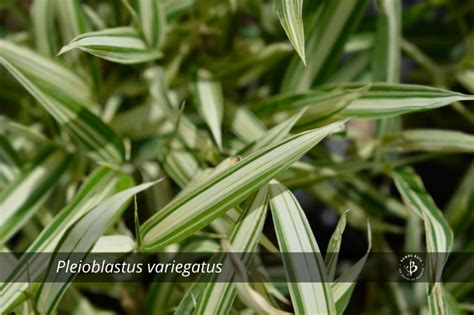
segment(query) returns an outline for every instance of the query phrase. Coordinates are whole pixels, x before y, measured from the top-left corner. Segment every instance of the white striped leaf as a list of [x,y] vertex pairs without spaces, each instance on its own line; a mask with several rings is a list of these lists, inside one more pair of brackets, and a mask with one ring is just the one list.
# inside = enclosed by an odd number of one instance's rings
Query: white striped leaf
[[324,261],[327,269],[328,281],[333,281],[335,274],[337,265],[338,257],[338,252],[339,254],[342,239],[342,235],[345,229],[346,223],[346,213],[350,210],[345,210],[347,211],[343,212],[337,224],[336,228],[331,237],[328,244]]
[[367,222],[367,232],[368,248],[366,254],[361,258],[353,265],[344,272],[335,282],[331,283],[331,290],[333,294],[334,300],[336,304],[336,308],[337,314],[344,314],[345,309],[349,302],[353,291],[357,283],[353,280],[358,277],[362,269],[366,262],[372,246],[372,237],[371,226],[369,222]]
[[398,83],[400,75],[401,35],[401,0],[377,0],[376,2],[378,11],[377,24],[377,30],[374,42],[373,75],[374,81],[393,83]]
[[307,33],[305,55],[308,62],[306,66],[300,62],[295,58],[293,58],[285,73],[281,87],[281,91],[287,93],[291,93],[308,90],[315,83],[317,84],[325,81],[332,73],[334,67],[338,61],[341,53],[348,38],[357,25],[367,6],[369,0],[346,0],[344,1],[324,1],[320,7],[314,19],[314,23]]
[[35,45],[38,51],[43,55],[48,56],[52,56],[56,53],[55,36],[53,13],[53,0],[34,0],[31,9],[31,18],[33,25],[34,37],[35,41]]
[[201,69],[194,75],[194,79],[191,87],[195,97],[195,104],[200,115],[209,127],[212,133],[214,139],[219,148],[222,149],[222,135],[221,128],[223,116],[223,105],[224,107],[223,95],[220,83],[213,79],[208,71]]
[[367,85],[353,89],[336,89],[326,92],[315,91],[313,92],[305,92],[293,94],[285,94],[271,98],[255,106],[256,113],[263,116],[277,112],[289,110],[291,112],[298,109],[307,108],[306,113],[297,123],[295,128],[299,129],[310,128],[322,123],[327,120],[332,118],[342,111],[354,101],[363,96],[369,89],[371,85]]
[[3,190],[3,185],[4,185],[11,181],[17,176],[19,172],[20,160],[17,154],[14,149],[9,142],[5,137],[0,135],[0,186]]
[[84,13],[82,12],[81,1],[79,0],[65,0],[61,1],[55,1],[54,4],[57,11],[57,15],[59,23],[62,36],[62,40],[65,44],[70,41],[75,37],[82,33],[87,32],[89,29]]
[[281,315],[290,314],[274,307],[269,301],[250,285],[246,269],[244,264],[240,258],[235,252],[231,245],[224,238],[221,242],[222,247],[228,254],[231,263],[235,271],[235,276],[237,280],[235,284],[238,296],[242,302],[252,310],[258,314],[268,314]]
[[142,230],[144,250],[155,250],[184,239],[188,237],[205,226],[237,204],[254,191],[267,182],[274,176],[286,169],[326,136],[341,126],[343,122],[338,122],[327,126],[298,134],[273,146],[265,148],[245,158],[216,177],[171,203],[143,224]]
[[122,162],[124,151],[123,144],[109,127],[87,109],[91,103],[89,96],[89,89],[81,79],[64,67],[38,55],[29,50],[1,40],[0,45],[0,62],[45,109],[84,147],[90,157],[98,161],[118,164]]
[[275,0],[276,7],[276,11],[279,18],[280,22],[293,46],[303,62],[306,66],[305,53],[305,46],[304,29],[302,17],[302,12],[303,0]]
[[[285,187],[275,180],[270,181],[270,203],[274,224],[279,246],[282,253],[284,253],[283,260],[287,275],[287,279],[293,306],[296,314],[336,314],[336,310],[333,295],[330,287],[327,281],[327,271],[316,240],[306,217],[294,195]],[[319,282],[299,282],[298,279],[306,279],[310,276],[315,279],[319,279]],[[302,258],[293,258],[292,253],[299,253],[305,255],[303,263]],[[307,254],[314,253],[312,257]]]
[[424,220],[426,243],[426,249],[428,253],[432,253],[428,260],[428,280],[427,285],[428,305],[431,314],[448,314],[446,299],[444,292],[443,284],[440,282],[442,271],[453,245],[453,233],[442,213],[436,205],[431,197],[426,191],[420,178],[411,169],[405,169],[394,172],[393,177],[396,185],[406,205]]
[[471,162],[471,164],[465,172],[456,189],[452,195],[446,207],[446,216],[456,235],[459,235],[466,230],[474,219],[474,213],[469,209],[474,209],[474,190],[471,188],[474,187],[474,162]]
[[139,15],[141,24],[141,28],[147,43],[150,48],[160,48],[164,40],[166,31],[166,17],[164,13],[164,9],[161,0],[138,0],[137,2]]
[[[268,194],[268,186],[264,185],[257,193],[250,203],[248,207],[241,215],[235,224],[229,237],[228,241],[232,247],[233,252],[242,253],[250,253],[242,258],[244,266],[248,267],[251,256],[255,251],[262,233],[263,226],[266,218]],[[235,286],[232,282],[232,274],[227,274],[231,277],[227,279],[220,278],[219,284],[212,281],[203,285],[202,290],[199,295],[199,299],[194,312],[197,314],[226,314],[229,312],[236,294],[236,290]],[[224,256],[216,256],[216,261],[224,262]]]
[[154,60],[160,58],[162,55],[160,51],[153,49],[149,49],[134,29],[130,27],[119,27],[93,32],[84,33],[76,37],[67,45],[63,47],[59,53],[60,55],[76,48],[84,51],[103,59],[113,62],[125,64],[130,64],[141,63]]
[[[374,83],[368,91],[358,99],[352,102],[342,113],[343,116],[356,116],[362,118],[380,118],[400,115],[407,113],[436,108],[451,104],[458,101],[467,100],[474,100],[474,96],[426,86],[406,84],[396,84]],[[357,83],[340,85],[340,87],[355,88],[362,85]]]
[[[65,208],[61,210],[51,223],[42,230],[40,234],[31,244],[25,252],[31,253],[52,252],[68,228],[74,224],[77,220],[106,197],[117,191],[127,188],[133,184],[132,180],[128,176],[122,175],[118,175],[117,172],[105,167],[100,167],[93,172],[84,183],[74,197]],[[26,292],[30,289],[28,283],[19,282],[15,279],[21,279],[27,271],[30,279],[37,279],[45,270],[47,266],[47,262],[44,255],[33,255],[29,254],[21,257],[16,269],[9,277],[9,283],[5,286],[1,288],[0,301],[0,313],[10,310],[27,298]],[[25,270],[28,265],[30,270]],[[33,290],[38,289],[35,285]]]
[[[54,250],[55,253],[81,253],[85,257],[99,238],[105,231],[109,227],[120,218],[128,203],[133,196],[154,184],[153,182],[139,185],[116,194],[102,201],[76,221],[76,223],[67,229],[61,239],[61,241]],[[38,310],[41,314],[53,314],[60,300],[76,275],[72,274],[67,276],[67,281],[47,283],[43,281],[35,297]],[[57,259],[55,254],[51,258],[47,273],[46,278],[55,279],[66,276],[63,274],[57,274],[54,265]]]
[[383,144],[387,149],[401,151],[405,152],[420,151],[449,152],[463,152],[474,153],[474,136],[462,132],[454,131],[430,129],[414,129],[412,130],[405,130],[396,133],[386,134],[383,139]]
[[61,151],[56,151],[52,148],[47,148],[40,153],[31,164],[25,167],[18,176],[5,187],[0,195],[0,202],[2,211],[0,219],[1,220],[0,241],[2,243],[6,242],[13,234],[19,230],[22,226],[41,206],[45,201],[71,162],[71,156]]
[[[376,119],[400,115],[408,113],[437,108],[459,101],[468,100],[474,100],[474,96],[426,86],[405,84],[371,83],[369,89],[360,95],[360,97],[354,99],[338,114],[344,117],[353,117],[371,119]],[[330,99],[341,98],[355,89],[360,89],[368,85],[365,83],[348,83],[344,84],[332,85],[311,92],[290,94],[265,101],[255,107],[256,113],[263,116],[267,116],[276,112],[299,109],[308,106],[308,113],[311,113],[314,108],[327,116],[335,114],[330,108],[324,108],[324,99]]]

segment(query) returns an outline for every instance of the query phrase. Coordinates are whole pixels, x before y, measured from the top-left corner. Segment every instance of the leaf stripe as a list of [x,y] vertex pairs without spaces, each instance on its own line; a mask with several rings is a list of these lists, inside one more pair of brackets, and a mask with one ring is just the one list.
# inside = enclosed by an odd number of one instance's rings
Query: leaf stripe
[[154,250],[183,239],[200,229],[217,217],[221,215],[275,175],[287,168],[301,157],[304,153],[321,140],[325,136],[340,126],[342,122],[338,122],[325,127],[299,134],[275,145],[261,150],[244,159],[218,176],[207,182],[193,191],[173,202],[143,224],[142,229],[143,240],[145,245],[144,250]]

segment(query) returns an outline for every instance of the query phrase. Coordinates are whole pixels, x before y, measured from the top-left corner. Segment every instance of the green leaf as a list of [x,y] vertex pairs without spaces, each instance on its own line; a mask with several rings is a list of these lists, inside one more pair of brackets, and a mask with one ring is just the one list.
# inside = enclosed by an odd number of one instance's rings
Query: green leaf
[[[154,182],[139,185],[116,194],[102,201],[90,211],[86,213],[71,226],[67,229],[57,246],[51,259],[46,278],[55,279],[66,275],[56,274],[54,264],[58,258],[56,253],[82,253],[85,257],[99,238],[105,231],[110,226],[119,219],[126,208],[127,204],[134,195],[150,187]],[[37,305],[38,311],[44,314],[49,314],[53,313],[65,291],[69,286],[75,275],[69,275],[67,281],[55,283],[42,283],[35,297]]]
[[455,131],[428,129],[416,129],[414,130],[405,130],[401,132],[386,134],[383,140],[383,145],[389,150],[393,150],[407,152],[419,151],[438,152],[459,152],[474,153],[474,136],[461,132]]
[[266,132],[264,136],[257,140],[254,146],[252,147],[251,152],[255,152],[264,147],[275,144],[287,137],[291,129],[302,116],[306,110],[304,107],[303,109],[296,113],[296,114],[275,126],[271,129]]
[[297,59],[293,58],[285,73],[281,87],[281,91],[285,93],[292,93],[307,90],[313,86],[313,83],[318,84],[324,81],[330,75],[339,60],[345,44],[349,36],[356,27],[366,8],[369,1],[365,0],[347,0],[345,1],[326,1],[320,6],[312,24],[306,36],[306,59],[308,63],[306,67],[302,64]]
[[443,284],[440,282],[442,271],[453,245],[453,233],[442,213],[436,205],[431,197],[426,191],[421,180],[414,172],[409,169],[404,169],[395,172],[393,177],[398,190],[407,206],[423,219],[425,227],[426,249],[428,253],[433,253],[428,260],[428,279],[432,282],[427,282],[427,292],[429,309],[431,314],[448,314],[446,299],[444,292]]
[[[234,226],[228,240],[234,252],[241,253],[250,253],[242,257],[244,266],[248,267],[251,257],[251,253],[255,252],[262,233],[263,226],[266,218],[268,195],[268,186],[263,186],[257,193],[250,203],[247,209],[241,215]],[[212,281],[203,285],[199,297],[198,302],[195,308],[195,312],[199,314],[225,314],[229,312],[236,294],[236,290],[235,285],[232,281],[232,274],[229,273],[230,278],[224,279],[220,278],[218,283]],[[223,262],[225,256],[219,255],[214,258],[216,262]]]
[[[304,213],[294,195],[285,187],[273,179],[270,183],[270,204],[279,246],[281,251],[290,255],[283,255],[283,260],[287,274],[287,279],[291,297],[296,314],[308,314],[312,313],[323,314],[336,314],[336,310],[332,293],[329,284],[326,282],[327,278],[327,272],[319,248],[308,221]],[[299,282],[298,279],[303,279],[309,275],[313,275],[315,279],[320,279],[320,282]],[[305,258],[304,263],[293,257],[290,253],[305,253]],[[314,253],[314,257],[309,257],[308,253]]]
[[88,93],[89,89],[81,79],[64,67],[38,55],[27,49],[20,47],[0,39],[0,61],[3,65],[21,84],[64,128],[82,144],[89,156],[98,161],[118,164],[122,162],[124,151],[123,145],[110,128],[104,124],[101,120],[87,109],[91,103]]
[[82,33],[87,32],[89,29],[86,19],[81,6],[82,4],[80,0],[67,0],[65,1],[57,1],[53,4],[56,6],[59,23],[63,42],[69,42],[75,37]]
[[271,98],[255,106],[255,112],[259,115],[264,116],[282,111],[288,111],[300,110],[307,107],[305,116],[300,119],[296,126],[299,129],[310,128],[323,123],[342,111],[354,101],[361,97],[369,90],[370,85],[349,89],[337,89],[322,92],[320,91],[297,93],[288,95],[285,94]]
[[31,18],[33,23],[34,37],[35,41],[35,45],[37,49],[42,55],[49,56],[53,56],[56,51],[56,46],[54,34],[54,27],[53,10],[50,9],[54,6],[52,0],[34,0],[31,10]]
[[216,177],[178,199],[176,199],[142,225],[142,230],[144,250],[148,251],[155,250],[184,239],[201,229],[241,201],[251,193],[267,182],[274,176],[286,169],[326,136],[341,126],[343,122],[338,122],[328,126],[298,134],[273,146],[261,150],[245,158]]
[[302,18],[302,12],[303,0],[276,0],[276,11],[279,18],[280,22],[293,46],[303,62],[306,66],[305,53],[305,47],[304,28]]
[[[360,98],[352,102],[342,113],[343,116],[356,116],[360,118],[365,118],[374,119],[400,115],[412,112],[436,108],[451,104],[457,101],[468,100],[474,100],[474,96],[426,86],[406,84],[396,84],[374,83],[369,90]],[[338,87],[355,88],[363,84],[348,84],[340,85]]]
[[161,0],[139,0],[138,5],[139,9],[138,9],[141,25],[142,30],[147,43],[150,48],[160,48],[164,40],[166,32],[166,18],[164,13],[164,9]]
[[19,171],[20,162],[19,158],[17,154],[12,146],[6,138],[0,135],[0,186],[3,190],[3,185],[4,185],[11,181],[18,175]]
[[220,84],[212,78],[210,73],[205,70],[201,69],[194,75],[194,79],[192,84],[192,88],[195,98],[195,104],[199,113],[209,127],[212,133],[214,139],[219,148],[222,150],[222,139],[221,128],[223,116],[223,96]]
[[349,268],[333,283],[331,283],[331,290],[333,294],[334,299],[336,303],[336,308],[337,314],[344,314],[345,309],[349,302],[353,291],[357,283],[352,280],[357,278],[366,262],[372,247],[372,236],[371,227],[368,221],[367,223],[367,232],[368,248],[366,254],[361,258],[353,265]]
[[[474,96],[426,86],[406,84],[373,83],[369,85],[365,83],[348,83],[328,86],[310,92],[285,95],[272,98],[255,106],[256,115],[267,116],[282,111],[295,110],[308,106],[308,113],[316,112],[323,118],[338,112],[341,108],[331,109],[331,105],[337,104],[337,100],[343,100],[345,95],[360,92],[360,96],[352,98],[348,104],[338,114],[343,117],[354,117],[368,119],[377,119],[441,107],[458,101],[469,100],[474,100]],[[368,91],[363,90],[368,86]]]
[[266,127],[262,123],[246,106],[237,106],[229,104],[226,104],[224,114],[225,124],[228,124],[235,135],[244,142],[249,143],[255,141],[264,136],[266,131]]
[[474,190],[471,188],[474,187],[474,162],[470,162],[472,163],[466,171],[464,175],[450,199],[446,207],[446,216],[456,235],[459,235],[468,228],[470,224],[474,219],[474,213],[469,210],[474,208]]
[[[132,180],[127,176],[117,174],[117,172],[105,167],[99,167],[88,177],[79,190],[65,208],[60,211],[51,222],[41,232],[29,246],[26,251],[30,253],[52,252],[62,238],[67,229],[73,225],[76,221],[102,200],[116,191],[128,187],[132,185]],[[29,288],[28,283],[19,282],[15,279],[21,279],[27,271],[30,279],[36,279],[43,273],[47,266],[44,255],[33,255],[29,254],[21,257],[17,265],[17,269],[9,275],[10,282],[1,288],[0,307],[0,313],[10,310],[27,297],[25,294]]]
[[7,185],[0,195],[0,202],[2,206],[0,241],[2,244],[8,240],[41,206],[46,200],[71,162],[71,156],[63,152],[55,150],[51,148],[47,148],[40,153],[31,164],[24,168],[18,176],[11,182]]
[[129,27],[118,27],[99,31],[85,33],[76,37],[67,45],[63,47],[59,53],[60,55],[76,48],[84,51],[103,59],[113,62],[125,64],[131,64],[147,62],[160,58],[163,55],[157,50],[147,48],[145,43],[133,28]]
[[342,235],[345,229],[346,223],[346,213],[350,210],[346,210],[341,216],[337,224],[336,228],[331,237],[328,244],[324,261],[326,266],[328,278],[329,281],[333,281],[337,266],[338,254],[340,250]]
[[392,83],[398,83],[400,75],[401,36],[401,0],[377,0],[376,2],[378,11],[377,24],[377,30],[374,42],[373,75],[374,81],[378,81]]

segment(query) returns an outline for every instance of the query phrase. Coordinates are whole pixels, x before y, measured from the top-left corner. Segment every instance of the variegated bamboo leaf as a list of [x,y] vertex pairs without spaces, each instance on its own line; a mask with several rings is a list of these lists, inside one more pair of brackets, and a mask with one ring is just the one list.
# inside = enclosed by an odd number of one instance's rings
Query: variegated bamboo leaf
[[[308,221],[298,202],[293,194],[277,181],[273,180],[270,183],[270,204],[280,250],[284,253],[283,258],[291,297],[296,314],[308,314],[312,313],[323,314],[336,314],[334,299],[329,285],[327,282],[327,271],[317,243]],[[303,253],[305,262],[299,261],[304,259],[292,256],[292,253]],[[303,279],[307,278],[319,279],[319,282],[303,282]],[[308,253],[314,254],[314,257],[310,257]]]
[[389,150],[393,150],[406,152],[419,151],[450,152],[461,152],[474,153],[474,136],[461,132],[444,130],[426,129],[415,129],[413,130],[405,130],[397,133],[387,134],[383,137],[384,145]]
[[307,90],[312,87],[313,83],[317,84],[323,82],[331,73],[339,58],[345,43],[350,35],[357,25],[366,8],[369,1],[365,0],[348,0],[344,1],[326,1],[320,6],[306,37],[306,52],[305,56],[308,61],[307,67],[298,60],[293,58],[286,71],[281,87],[281,91],[287,93],[293,93]]
[[144,42],[133,28],[129,27],[118,27],[109,29],[81,34],[73,39],[69,44],[63,47],[59,53],[60,55],[77,48],[100,58],[113,62],[125,64],[130,64],[141,63],[154,60],[160,58],[162,54],[157,50],[148,48]]
[[[46,278],[50,277],[53,279],[66,276],[66,274],[56,273],[55,265],[57,253],[81,253],[85,257],[92,248],[94,244],[110,225],[120,218],[132,196],[150,187],[153,183],[144,183],[116,194],[102,201],[91,210],[78,219],[74,225],[69,227],[65,232],[60,243],[56,247],[48,268]],[[73,274],[68,274],[65,282],[42,283],[35,297],[38,310],[43,314],[49,314],[53,313],[65,291],[69,286],[75,275]]]
[[338,254],[340,250],[342,235],[345,229],[346,223],[346,215],[347,209],[341,216],[337,224],[336,228],[331,237],[328,244],[324,261],[326,266],[328,277],[328,281],[333,281],[335,275],[337,264],[338,258]]
[[150,48],[160,48],[164,40],[166,32],[166,18],[163,6],[160,0],[139,0],[138,5],[139,9],[138,10],[139,15],[141,24],[141,28],[147,43]]
[[274,176],[287,168],[326,136],[343,124],[339,122],[331,125],[299,134],[275,145],[261,150],[249,156],[213,179],[204,183],[198,188],[171,203],[143,224],[142,231],[144,246],[144,250],[154,250],[183,239],[202,228],[221,215],[268,181]]
[[0,202],[2,206],[0,240],[1,244],[5,242],[39,209],[45,201],[67,168],[71,161],[71,156],[61,151],[55,151],[52,147],[42,151],[32,163],[23,169],[19,175],[11,182],[7,185],[0,195]]
[[195,104],[198,111],[209,127],[212,133],[214,139],[219,148],[222,150],[222,135],[221,128],[223,116],[223,106],[224,108],[222,90],[220,84],[212,78],[210,73],[205,70],[201,69],[196,72],[192,85],[192,89],[195,97]]
[[[27,249],[27,253],[35,253],[50,252],[54,250],[68,228],[74,224],[77,220],[95,206],[102,200],[114,192],[127,188],[133,184],[131,179],[126,176],[117,174],[117,172],[105,167],[100,167],[91,174],[74,197],[65,208],[61,210],[48,226],[46,226],[35,240]],[[30,289],[28,284],[17,280],[22,278],[27,273],[30,279],[35,280],[46,270],[47,262],[44,255],[38,255],[28,254],[21,257],[16,269],[9,276],[9,283],[1,288],[0,307],[0,313],[7,312],[27,298],[26,291]],[[39,287],[36,282],[33,292]]]
[[431,197],[426,191],[421,180],[414,172],[409,169],[404,169],[394,173],[394,180],[398,190],[407,206],[423,219],[425,228],[426,246],[427,252],[432,254],[428,258],[428,273],[427,292],[429,309],[431,314],[448,314],[446,299],[443,286],[440,280],[443,269],[453,245],[453,233],[442,213],[436,205]]
[[5,41],[0,40],[0,60],[2,64],[41,105],[80,142],[91,157],[99,161],[119,164],[123,159],[124,150],[123,145],[110,128],[104,124],[101,120],[87,109],[91,103],[88,94],[89,89],[81,79],[64,67],[38,55],[33,52]]
[[[249,261],[257,246],[261,235],[266,216],[268,195],[268,186],[263,186],[257,193],[248,207],[241,215],[233,228],[228,240],[232,247],[233,252],[249,254],[243,257],[243,266],[248,267]],[[224,314],[229,312],[236,294],[236,290],[235,286],[232,282],[232,278],[227,279],[220,279],[219,283],[211,282],[203,285],[200,293],[198,302],[195,308],[195,312],[199,314]],[[223,256],[217,256],[215,261],[222,261]]]
[[303,0],[276,0],[276,11],[279,18],[280,22],[293,46],[303,62],[306,66],[305,51],[305,44],[304,29],[302,17],[302,12]]
[[393,83],[398,83],[400,75],[401,34],[401,0],[378,0],[376,2],[379,13],[377,19],[377,30],[374,42],[373,75],[374,81]]
[[344,272],[341,276],[337,278],[336,282],[331,283],[331,289],[335,302],[336,310],[337,314],[343,314],[350,300],[353,291],[357,283],[353,281],[358,277],[362,270],[366,262],[372,247],[372,237],[371,226],[369,222],[367,224],[367,232],[368,248],[366,254],[361,258],[353,265]]
[[262,103],[258,104],[255,108],[256,113],[263,116],[267,116],[276,112],[281,111],[293,110],[308,106],[308,113],[311,113],[313,109],[320,110],[322,116],[334,114],[335,110],[332,111],[324,105],[326,100],[331,101],[333,105],[337,98],[341,99],[345,94],[349,94],[357,89],[361,89],[365,86],[369,86],[368,90],[360,94],[360,97],[353,98],[347,106],[338,114],[344,117],[354,117],[372,119],[376,119],[400,115],[408,113],[437,108],[451,104],[458,101],[469,100],[474,100],[474,96],[431,87],[427,86],[404,84],[373,83],[369,85],[362,83],[351,83],[324,87],[313,92],[301,93],[277,97]]

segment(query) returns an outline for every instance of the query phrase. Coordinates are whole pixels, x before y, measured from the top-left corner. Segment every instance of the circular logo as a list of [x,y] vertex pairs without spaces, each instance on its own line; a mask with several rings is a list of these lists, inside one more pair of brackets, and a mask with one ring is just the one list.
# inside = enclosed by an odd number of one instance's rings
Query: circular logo
[[408,254],[400,259],[399,268],[399,272],[402,278],[409,281],[414,281],[420,279],[424,272],[424,266],[423,261],[421,257],[415,254]]

